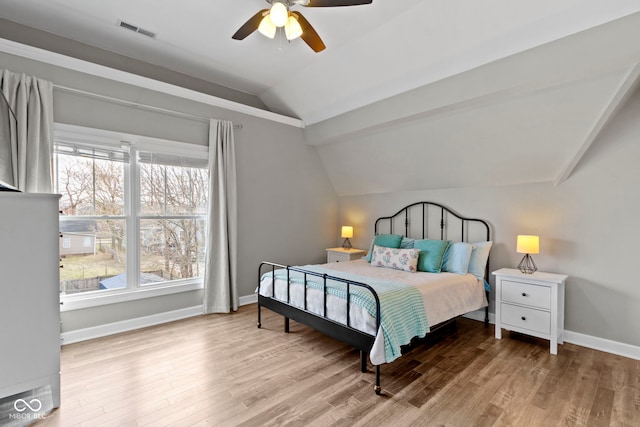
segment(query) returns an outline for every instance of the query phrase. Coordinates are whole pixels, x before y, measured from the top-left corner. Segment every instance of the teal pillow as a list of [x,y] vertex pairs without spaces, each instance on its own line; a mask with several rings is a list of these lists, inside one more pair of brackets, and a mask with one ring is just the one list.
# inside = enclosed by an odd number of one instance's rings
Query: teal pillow
[[409,249],[414,248],[414,245],[415,239],[404,237],[403,237],[401,241],[400,248],[403,249]]
[[480,280],[483,280],[485,274],[485,270],[489,255],[492,245],[492,241],[488,241],[484,242],[480,242],[472,243],[473,248],[470,259],[468,268],[468,272],[473,274],[475,276]]
[[418,271],[437,273],[441,272],[443,256],[450,243],[448,240],[436,240],[427,239],[423,240],[415,240],[414,244],[414,248],[419,249],[420,253],[418,261]]
[[396,249],[400,248],[403,237],[402,235],[386,234],[380,234],[375,236],[370,246],[369,250],[367,254],[364,258],[366,261],[371,262],[372,250],[375,245],[385,247]]
[[449,245],[443,257],[442,266],[442,271],[446,272],[450,272],[463,275],[467,274],[473,247],[470,243],[462,242],[454,242]]

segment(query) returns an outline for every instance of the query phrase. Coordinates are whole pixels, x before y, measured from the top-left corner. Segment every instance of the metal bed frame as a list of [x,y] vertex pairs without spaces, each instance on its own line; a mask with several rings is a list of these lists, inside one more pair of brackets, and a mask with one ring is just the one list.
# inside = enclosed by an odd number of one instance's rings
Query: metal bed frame
[[[268,262],[261,262],[258,272],[258,283],[266,267],[270,268],[272,276],[272,297],[264,297],[258,291],[258,319],[257,326],[261,329],[261,307],[268,308],[284,317],[284,331],[288,334],[290,319],[306,325],[322,333],[356,348],[360,351],[360,372],[367,372],[367,357],[373,346],[375,336],[354,328],[350,325],[349,306],[352,286],[364,288],[371,292],[376,302],[376,332],[380,326],[380,302],[375,290],[367,284],[305,270],[301,268]],[[378,218],[375,223],[375,235],[379,234],[382,225],[386,223],[389,234],[394,234],[394,229],[399,221],[404,230],[403,236],[419,236],[423,239],[430,238],[430,229],[439,228],[439,240],[449,239],[452,232],[449,222],[460,222],[459,241],[470,241],[470,237],[476,236],[490,240],[490,228],[487,222],[480,219],[463,217],[452,210],[437,203],[424,201],[411,204],[403,208],[393,215]],[[305,284],[309,275],[323,280],[324,305],[323,316],[307,310],[307,285],[304,286],[304,306],[300,308],[290,304],[290,280],[286,292],[286,302],[275,298],[275,269],[286,269],[288,280],[291,272],[302,273]],[[345,283],[347,290],[347,320],[346,325],[327,318],[327,280]],[[415,340],[407,349],[413,348],[427,338],[443,331],[455,322],[455,318],[430,327],[430,331],[425,338]],[[380,365],[375,365],[376,382],[374,388],[376,394],[381,394],[380,377]],[[421,215],[421,220],[417,227],[421,233],[415,233],[416,224],[412,222],[416,211]],[[485,280],[488,276],[490,262],[486,261]],[[488,325],[488,305],[485,309],[485,325]],[[480,234],[472,234],[471,226],[480,230]],[[431,215],[435,208],[436,216]],[[434,220],[438,222],[434,228]]]

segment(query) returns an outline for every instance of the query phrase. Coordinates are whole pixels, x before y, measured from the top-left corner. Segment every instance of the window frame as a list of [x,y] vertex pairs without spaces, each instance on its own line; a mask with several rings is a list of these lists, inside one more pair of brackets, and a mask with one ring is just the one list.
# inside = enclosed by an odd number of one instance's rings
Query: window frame
[[[84,293],[60,294],[61,311],[67,311],[130,301],[203,289],[203,277],[174,280],[168,283],[148,284],[142,285],[137,283],[140,270],[140,222],[146,219],[167,219],[175,216],[181,218],[206,220],[206,215],[178,215],[162,216],[141,214],[139,168],[137,152],[141,151],[173,156],[184,156],[208,161],[208,146],[204,146],[156,138],[65,124],[54,123],[54,143],[69,143],[111,149],[127,149],[130,153],[128,167],[125,168],[124,186],[124,211],[122,216],[113,216],[113,219],[124,219],[126,226],[126,266],[127,281],[125,288],[91,291]],[[108,219],[112,216],[99,216],[99,219]],[[82,219],[82,216],[77,216],[73,219]],[[94,215],[86,217],[96,219]]]

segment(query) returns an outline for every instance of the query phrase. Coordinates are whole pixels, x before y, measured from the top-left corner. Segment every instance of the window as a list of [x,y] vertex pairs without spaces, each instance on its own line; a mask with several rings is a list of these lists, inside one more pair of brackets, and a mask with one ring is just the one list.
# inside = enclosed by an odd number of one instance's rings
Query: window
[[146,284],[164,280],[200,278],[204,271],[204,251],[206,202],[208,194],[206,160],[183,157],[158,155],[150,152],[139,152],[140,200],[140,262],[147,274]]
[[206,229],[206,204],[208,193],[208,169],[206,148],[187,144],[126,135],[124,137],[136,142],[123,142],[123,135],[57,124],[54,140],[54,173],[55,191],[60,194],[60,225],[63,241],[61,253],[64,268],[60,272],[60,290],[62,295],[80,298],[97,298],[117,294],[134,294],[147,290],[193,286],[201,287],[204,270],[204,256]]

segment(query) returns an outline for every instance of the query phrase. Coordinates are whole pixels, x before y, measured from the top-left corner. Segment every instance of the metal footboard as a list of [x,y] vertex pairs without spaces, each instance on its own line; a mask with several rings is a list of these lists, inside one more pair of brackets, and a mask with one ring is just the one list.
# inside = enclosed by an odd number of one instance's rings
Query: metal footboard
[[[305,269],[268,262],[262,262],[259,267],[258,276],[259,285],[266,268],[271,268],[271,291],[272,297],[266,297],[261,295],[258,288],[258,328],[261,328],[261,307],[264,307],[284,316],[284,331],[289,333],[289,320],[293,319],[333,338],[346,343],[360,350],[361,364],[361,372],[367,372],[367,364],[366,360],[373,346],[375,336],[359,330],[351,326],[350,312],[352,289],[356,287],[367,289],[374,298],[376,306],[376,332],[380,327],[380,300],[375,290],[367,284],[325,274],[305,270]],[[347,296],[346,301],[346,323],[341,323],[329,318],[327,314],[327,284],[329,280],[345,284]],[[323,314],[318,314],[308,310],[307,296],[309,276],[321,279],[323,296]],[[290,289],[291,283],[290,276],[291,272],[302,273],[304,282],[303,291],[303,307],[292,306]],[[277,269],[287,270],[286,300],[276,299],[275,273]],[[380,377],[380,365],[375,365],[376,375],[376,382],[374,388],[376,394],[381,394]]]

